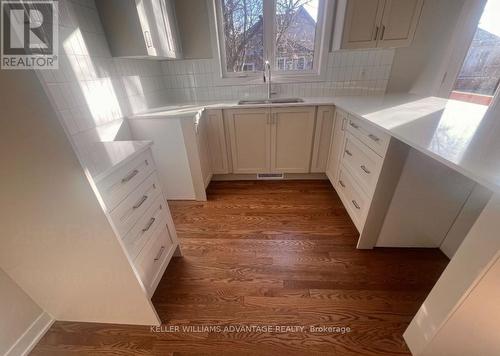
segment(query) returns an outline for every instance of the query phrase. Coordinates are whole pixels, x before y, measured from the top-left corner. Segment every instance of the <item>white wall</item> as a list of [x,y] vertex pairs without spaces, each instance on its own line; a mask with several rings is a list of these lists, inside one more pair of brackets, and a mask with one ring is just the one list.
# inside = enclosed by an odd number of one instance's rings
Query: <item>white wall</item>
[[0,268],[0,355],[4,355],[29,328],[43,312],[41,308],[2,270]]
[[40,75],[55,108],[73,142],[81,149],[87,143],[100,140],[129,139],[130,135],[127,125],[122,119],[129,114],[145,110],[165,103],[165,91],[160,62],[152,60],[135,60],[112,58],[94,0],[59,0],[59,70],[41,70]]
[[442,67],[443,61],[447,60],[448,45],[453,37],[453,33],[463,6],[466,0],[431,0],[425,2],[413,43],[410,47],[396,49],[392,68],[387,89],[388,92],[411,92],[422,95],[434,95],[435,86],[442,81]]
[[[459,306],[477,281],[496,258],[500,247],[500,241],[498,233],[500,229],[500,195],[496,194],[490,200],[469,232],[445,270],[431,291],[408,327],[404,334],[405,341],[414,355],[436,355],[437,353],[427,352],[427,347],[432,343],[435,348],[439,345],[449,352],[437,354],[452,355],[457,354],[451,351],[454,346],[449,344],[450,338],[440,339],[439,332],[446,324],[454,312]],[[484,330],[485,334],[496,338],[491,341],[498,345],[498,327],[493,335],[488,330]],[[475,341],[468,337],[464,339],[453,338],[451,342],[455,343],[460,339],[460,343]],[[491,320],[498,320],[498,316],[492,309]],[[471,328],[476,320],[472,319],[467,327]],[[466,355],[470,353],[462,353]]]

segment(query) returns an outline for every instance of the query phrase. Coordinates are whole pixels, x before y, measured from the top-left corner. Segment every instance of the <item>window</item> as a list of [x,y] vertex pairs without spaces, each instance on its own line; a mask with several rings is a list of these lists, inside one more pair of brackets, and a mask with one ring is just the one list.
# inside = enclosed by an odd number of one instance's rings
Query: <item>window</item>
[[323,19],[325,0],[216,0],[217,31],[219,37],[220,55],[223,77],[240,77],[261,75],[256,72],[264,71],[264,61],[269,60],[272,64],[272,71],[279,75],[319,74],[323,43],[327,42],[323,30]]
[[461,69],[456,80],[450,96],[451,99],[459,100],[489,106],[500,84],[500,24],[497,17],[500,10],[500,0],[488,0],[485,7]]
[[242,69],[243,67],[243,71],[255,71],[255,64],[253,63],[244,63]]

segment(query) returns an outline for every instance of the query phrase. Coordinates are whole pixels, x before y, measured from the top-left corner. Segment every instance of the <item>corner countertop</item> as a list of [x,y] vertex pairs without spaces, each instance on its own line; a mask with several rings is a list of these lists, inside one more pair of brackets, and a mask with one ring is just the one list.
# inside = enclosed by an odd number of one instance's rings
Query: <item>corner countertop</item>
[[96,142],[87,147],[80,155],[80,159],[85,170],[87,170],[95,183],[96,183],[108,175],[113,171],[150,147],[154,143],[151,141],[114,141],[110,142]]
[[334,105],[361,119],[365,120],[399,140],[450,167],[489,189],[500,192],[500,120],[492,115],[486,115],[487,108],[481,105],[434,97],[425,97],[408,94],[391,94],[379,96],[311,97],[313,98],[303,98],[305,102],[289,104],[262,104],[238,105],[236,101],[206,102],[183,104],[162,107],[132,116],[130,119],[148,119],[193,118],[204,110],[209,109],[303,106],[318,105]]

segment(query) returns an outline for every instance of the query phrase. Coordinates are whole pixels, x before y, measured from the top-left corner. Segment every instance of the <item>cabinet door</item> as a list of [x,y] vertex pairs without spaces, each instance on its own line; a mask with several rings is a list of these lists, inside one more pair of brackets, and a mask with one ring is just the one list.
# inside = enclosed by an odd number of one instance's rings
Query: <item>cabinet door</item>
[[315,107],[289,107],[287,108],[277,108],[271,110],[272,117],[271,134],[272,138],[271,147],[271,162],[272,172],[279,173],[309,173],[310,167],[312,148],[312,142],[314,131]]
[[198,154],[200,161],[200,166],[205,189],[207,187],[213,174],[211,164],[209,145],[209,140],[208,123],[203,116],[207,115],[204,113],[201,118],[199,118],[196,125],[196,129],[198,148]]
[[377,45],[377,39],[383,12],[384,4],[384,0],[348,0],[345,18],[342,44],[342,48],[346,49],[367,48],[375,48]]
[[423,0],[386,0],[383,14],[381,32],[378,47],[397,47],[408,46],[413,39],[420,16],[423,4]]
[[326,173],[334,187],[337,188],[338,176],[339,172],[340,162],[342,151],[344,144],[346,126],[348,121],[347,113],[341,110],[337,109],[335,111],[334,127],[332,137],[329,157],[327,166]]
[[205,114],[205,119],[207,124],[208,142],[210,159],[213,173],[216,174],[225,174],[229,173],[228,155],[223,120],[222,110],[208,110]]
[[257,109],[238,109],[225,111],[224,115],[230,137],[232,162],[233,166],[233,173],[269,173],[271,168],[270,159],[270,147],[271,145],[269,109],[263,108]]
[[311,172],[324,173],[326,170],[332,134],[334,114],[334,108],[331,106],[321,106],[317,108],[316,117],[316,124],[311,168]]

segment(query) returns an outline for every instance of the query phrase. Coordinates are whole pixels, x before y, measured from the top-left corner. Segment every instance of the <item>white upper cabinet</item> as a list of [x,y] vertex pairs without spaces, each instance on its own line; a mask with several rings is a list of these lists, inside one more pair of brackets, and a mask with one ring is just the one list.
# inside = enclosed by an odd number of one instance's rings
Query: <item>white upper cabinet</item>
[[414,35],[417,26],[424,0],[386,0],[383,14],[378,47],[402,47],[410,45]]
[[333,49],[383,48],[396,47],[402,47],[410,45],[413,39],[418,23],[423,5],[424,0],[339,0],[338,5],[334,32],[333,45]]
[[377,38],[383,11],[384,0],[349,0],[347,3],[347,8],[345,14],[345,22],[343,34],[343,48],[372,48],[377,47]]
[[140,58],[155,58],[159,59],[172,58],[181,58],[182,56],[177,24],[175,16],[175,10],[171,0],[97,0],[96,4],[113,57]]

